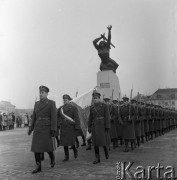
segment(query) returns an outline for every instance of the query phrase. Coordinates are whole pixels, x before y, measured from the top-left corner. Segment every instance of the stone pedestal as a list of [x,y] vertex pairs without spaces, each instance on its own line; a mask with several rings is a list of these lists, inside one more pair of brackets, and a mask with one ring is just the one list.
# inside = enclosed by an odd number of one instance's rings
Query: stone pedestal
[[121,98],[121,93],[119,81],[118,76],[111,70],[107,70],[109,71],[99,71],[97,74],[97,88],[98,92],[102,95],[101,96],[102,101],[104,98],[114,99],[112,100],[117,100]]

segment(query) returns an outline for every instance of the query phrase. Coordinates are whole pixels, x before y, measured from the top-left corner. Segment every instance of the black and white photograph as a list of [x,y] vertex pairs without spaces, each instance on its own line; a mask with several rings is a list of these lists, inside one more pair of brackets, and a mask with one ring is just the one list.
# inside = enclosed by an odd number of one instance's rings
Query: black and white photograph
[[132,180],[158,180],[177,179],[177,0],[32,0],[0,0],[0,180],[119,180],[123,179]]

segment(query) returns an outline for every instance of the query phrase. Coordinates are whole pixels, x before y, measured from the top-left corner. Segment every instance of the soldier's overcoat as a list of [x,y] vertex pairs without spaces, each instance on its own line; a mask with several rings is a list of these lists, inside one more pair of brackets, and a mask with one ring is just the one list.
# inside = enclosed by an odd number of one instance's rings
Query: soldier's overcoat
[[110,105],[109,106],[109,110],[111,118],[110,123],[110,132],[109,130],[110,134],[110,138],[113,139],[117,138],[117,132],[116,123],[117,125],[116,121],[118,121],[118,111],[117,106],[116,106],[112,104]]
[[150,111],[149,107],[145,107],[145,115],[144,126],[144,130],[146,134],[149,133],[149,123],[150,115]]
[[153,107],[150,107],[150,112],[149,125],[149,130],[151,133],[154,132],[154,121],[155,115],[155,111]]
[[135,135],[136,137],[140,137],[141,135],[141,129],[142,117],[141,106],[137,104],[135,106],[134,104],[135,112],[135,123],[134,121],[135,127]]
[[110,144],[110,139],[109,132],[108,134],[105,130],[107,127],[109,130],[110,126],[110,116],[109,109],[108,105],[102,102],[98,102],[100,103],[96,103],[90,107],[90,112],[88,124],[88,129],[90,129],[92,133],[92,144],[95,146],[106,146]]
[[141,114],[140,120],[141,124],[141,136],[145,136],[145,130],[144,126],[145,120],[145,114],[146,112],[145,107],[141,106],[141,110],[140,108]]
[[57,127],[57,115],[55,102],[51,100],[47,99],[44,100],[36,102],[34,108],[32,122],[31,126],[31,130],[34,131],[33,134],[31,150],[33,152],[50,152],[55,150],[55,141],[53,137],[51,135],[50,130],[52,130],[56,131]]
[[120,110],[120,116],[123,122],[123,139],[130,140],[134,140],[135,138],[135,127],[134,123],[136,118],[135,114],[135,110],[134,106],[128,103],[129,104],[125,104],[121,105]]
[[116,105],[116,113],[118,114],[118,118],[116,118],[116,130],[118,139],[122,139],[123,131],[123,125],[122,120],[120,116],[120,105]]
[[[80,126],[80,121],[77,108],[73,105],[70,103],[62,106],[58,109],[57,114],[58,121],[60,132],[60,145],[63,146],[73,146],[75,143],[76,131],[81,129]],[[63,109],[63,113],[68,116],[74,120],[74,122],[73,122],[69,120],[65,117],[62,115],[61,108]]]

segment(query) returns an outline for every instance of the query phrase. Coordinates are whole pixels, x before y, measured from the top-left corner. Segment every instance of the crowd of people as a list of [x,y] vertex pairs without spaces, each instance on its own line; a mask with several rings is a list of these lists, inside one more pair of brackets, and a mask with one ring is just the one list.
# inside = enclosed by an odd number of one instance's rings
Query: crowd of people
[[14,129],[15,120],[15,116],[13,112],[11,113],[7,113],[1,112],[0,115],[0,131],[2,131]]
[[[108,159],[111,148],[115,149],[121,145],[124,147],[124,152],[128,152],[135,149],[143,143],[153,140],[153,138],[163,135],[171,130],[175,129],[177,126],[177,111],[171,109],[163,108],[160,106],[139,101],[125,97],[122,98],[123,101],[111,100],[106,98],[101,102],[101,94],[95,90],[92,95],[93,102],[89,109],[88,131],[92,136],[87,140],[88,144],[87,150],[91,150],[94,146],[95,158],[93,164],[100,163],[100,157],[99,148],[103,147],[105,154],[105,158]],[[36,173],[41,171],[41,162],[44,158],[44,152],[48,153],[51,160],[51,168],[55,167],[55,156],[54,152],[56,147],[54,141],[57,140],[58,147],[63,146],[65,155],[63,162],[69,161],[69,147],[73,150],[74,158],[77,158],[79,154],[77,149],[78,145],[77,139],[78,135],[83,137],[83,146],[87,145],[81,129],[78,109],[70,102],[71,98],[68,94],[63,95],[63,105],[57,109],[54,101],[50,100],[47,98],[49,90],[46,86],[40,86],[39,90],[40,94],[40,100],[35,103],[32,122],[28,132],[29,136],[33,132],[31,151],[34,152],[36,164],[36,168],[31,173]]]
[[14,127],[21,128],[23,125],[23,127],[27,127],[29,126],[31,122],[31,118],[29,117],[27,113],[23,115],[18,115],[14,116],[16,115],[12,112],[10,113],[1,112],[0,115],[0,131],[10,130],[16,128]]

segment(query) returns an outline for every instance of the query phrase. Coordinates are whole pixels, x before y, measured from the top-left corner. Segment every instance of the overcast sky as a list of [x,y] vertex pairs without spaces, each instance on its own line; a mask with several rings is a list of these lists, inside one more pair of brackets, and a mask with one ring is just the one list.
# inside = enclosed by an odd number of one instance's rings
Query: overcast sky
[[93,88],[96,84],[96,75],[99,70],[100,60],[96,50],[93,46],[92,41],[103,33],[107,33],[107,26],[112,24],[112,42],[117,48],[111,48],[110,57],[116,61],[119,65],[116,73],[119,78],[122,94],[129,96],[131,87],[133,86],[134,96],[138,91],[148,95],[154,93],[158,88],[177,87],[177,4],[176,0],[0,0],[0,85],[0,100],[9,100],[19,108],[32,108],[36,97],[38,97],[38,87],[41,85],[47,85],[50,89],[49,97],[57,102],[57,106],[61,105],[62,101],[62,95],[67,93],[74,97],[77,91],[81,94]]

